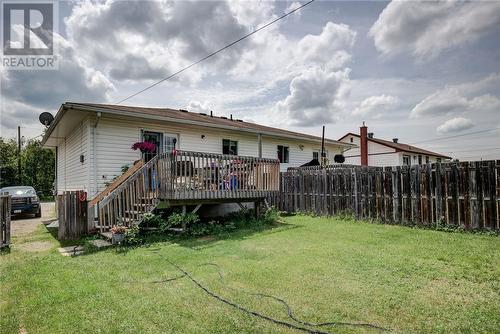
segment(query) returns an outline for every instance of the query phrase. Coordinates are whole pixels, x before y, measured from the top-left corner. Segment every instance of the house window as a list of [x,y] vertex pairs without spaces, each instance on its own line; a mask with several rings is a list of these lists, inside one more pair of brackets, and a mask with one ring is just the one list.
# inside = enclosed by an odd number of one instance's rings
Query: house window
[[411,156],[407,155],[403,155],[403,165],[410,165],[411,163]]
[[232,155],[236,155],[238,154],[237,141],[235,141],[228,139],[223,139],[222,142],[223,149],[222,153],[225,154]]
[[277,150],[278,160],[279,158],[280,163],[289,163],[289,147],[281,145],[278,145]]
[[418,157],[418,164],[421,165],[422,163],[422,157],[420,154]]
[[439,163],[441,163],[441,158],[437,158],[436,162],[437,161]]
[[350,137],[350,142],[353,143],[353,137]]
[[313,154],[313,159],[315,160],[319,160],[319,153],[318,151],[314,151]]
[[430,163],[430,159],[429,156],[427,156],[425,157],[426,161],[426,164]]

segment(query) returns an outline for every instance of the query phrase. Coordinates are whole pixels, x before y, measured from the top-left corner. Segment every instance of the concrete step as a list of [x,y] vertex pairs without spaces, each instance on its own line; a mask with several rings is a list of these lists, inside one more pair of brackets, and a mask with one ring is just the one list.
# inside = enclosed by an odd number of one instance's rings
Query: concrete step
[[80,255],[84,253],[84,248],[81,246],[69,246],[65,247],[62,247],[58,248],[58,252],[59,251],[61,255],[66,256],[75,256]]
[[100,232],[100,235],[105,239],[103,240],[108,240],[108,241],[112,240],[112,232],[108,232],[110,231],[106,232]]
[[99,239],[93,240],[92,240],[88,242],[98,249],[104,249],[109,247],[112,246],[112,243],[106,240]]

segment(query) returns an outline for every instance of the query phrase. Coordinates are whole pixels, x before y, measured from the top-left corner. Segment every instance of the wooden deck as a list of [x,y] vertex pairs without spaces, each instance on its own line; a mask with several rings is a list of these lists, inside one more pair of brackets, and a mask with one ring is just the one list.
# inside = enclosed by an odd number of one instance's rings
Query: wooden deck
[[278,160],[273,159],[183,151],[178,151],[171,153],[160,154],[146,163],[132,174],[104,198],[97,202],[99,225],[101,231],[117,224],[129,225],[139,222],[144,214],[156,208],[161,203],[171,205],[183,205],[207,203],[240,202],[258,200],[266,197],[272,193],[279,191],[280,166]]

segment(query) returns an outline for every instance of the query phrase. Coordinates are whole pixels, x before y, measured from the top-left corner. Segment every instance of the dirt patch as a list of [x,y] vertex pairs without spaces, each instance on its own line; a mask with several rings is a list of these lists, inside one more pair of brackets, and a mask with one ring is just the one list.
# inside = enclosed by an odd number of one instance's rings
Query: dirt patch
[[36,241],[32,242],[28,242],[21,244],[20,244],[16,247],[24,251],[31,252],[40,252],[48,250],[52,248],[53,247],[53,243],[49,241]]

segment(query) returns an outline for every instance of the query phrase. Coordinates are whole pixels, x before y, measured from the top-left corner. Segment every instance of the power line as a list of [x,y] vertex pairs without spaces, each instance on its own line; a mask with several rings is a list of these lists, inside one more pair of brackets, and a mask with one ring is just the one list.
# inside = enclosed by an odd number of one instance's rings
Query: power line
[[132,94],[115,103],[120,104],[125,101],[142,93],[179,74],[192,67],[208,59],[229,48],[243,40],[279,21],[288,16],[310,4],[316,0],[310,0],[302,5],[269,22],[255,30],[243,36],[221,48],[215,51],[193,63],[158,81],[142,89],[137,92]]
[[471,135],[476,134],[488,132],[493,131],[500,129],[500,127],[495,128],[489,129],[488,129],[471,132],[463,134],[445,137],[440,137],[423,141],[415,142],[409,144],[417,144],[435,141],[438,140],[450,139],[455,138]]
[[452,153],[469,152],[477,152],[478,150],[483,151],[489,151],[500,150],[500,147],[496,147],[498,148],[483,148],[471,150],[465,150],[453,151],[449,151],[447,152]]

